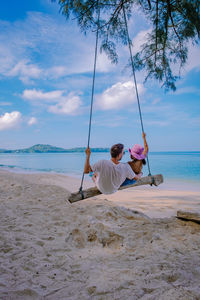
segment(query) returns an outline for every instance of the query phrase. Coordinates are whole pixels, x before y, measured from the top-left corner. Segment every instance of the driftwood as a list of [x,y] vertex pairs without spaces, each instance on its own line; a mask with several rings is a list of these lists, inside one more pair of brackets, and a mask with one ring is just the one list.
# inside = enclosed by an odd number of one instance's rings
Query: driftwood
[[177,218],[189,221],[193,221],[199,223],[200,223],[200,213],[196,212],[191,212],[181,211],[177,211]]
[[[126,186],[122,186],[118,189],[120,190],[132,187],[143,185],[153,184],[153,185],[157,186],[163,182],[163,176],[160,174],[156,175],[155,175],[143,177],[135,182],[136,183],[125,185]],[[102,194],[96,187],[92,187],[85,190],[82,190],[82,194],[81,195],[80,191],[71,194],[68,200],[69,200],[70,203],[76,202],[82,200],[95,196]]]

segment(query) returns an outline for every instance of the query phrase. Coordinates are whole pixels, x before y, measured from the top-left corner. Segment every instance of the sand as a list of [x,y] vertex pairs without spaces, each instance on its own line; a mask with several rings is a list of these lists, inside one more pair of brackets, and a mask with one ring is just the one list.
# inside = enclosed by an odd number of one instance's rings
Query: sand
[[[176,210],[200,211],[200,192],[184,189],[176,190],[163,187],[141,187],[124,190],[109,196],[104,195],[72,204],[68,204],[69,191],[76,191],[81,181],[63,175],[53,174],[18,174],[0,170],[0,296],[1,300],[14,299],[84,299],[132,299],[171,300],[180,299],[200,299],[200,224],[184,221],[176,218]],[[86,183],[87,187],[91,185],[90,181]]]

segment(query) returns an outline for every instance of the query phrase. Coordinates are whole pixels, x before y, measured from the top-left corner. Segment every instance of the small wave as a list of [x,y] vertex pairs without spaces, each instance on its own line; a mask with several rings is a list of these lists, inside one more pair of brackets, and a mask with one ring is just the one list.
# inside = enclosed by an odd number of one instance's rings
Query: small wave
[[81,174],[80,172],[68,172],[61,169],[43,168],[40,169],[36,168],[32,168],[22,167],[15,165],[10,165],[0,164],[0,168],[7,170],[7,171],[11,171],[15,173],[48,173],[57,174],[61,174],[69,176],[69,175],[73,177],[79,178]]
[[13,168],[11,169],[16,168],[18,167],[14,165],[6,165],[0,164],[0,167],[3,168]]
[[46,171],[45,169],[43,170],[30,168],[22,167],[15,165],[8,165],[0,164],[0,168],[6,169],[9,170],[13,169],[11,170],[15,172],[21,172],[19,173],[24,172],[34,173],[36,172],[50,172],[50,170],[48,171],[48,168]]

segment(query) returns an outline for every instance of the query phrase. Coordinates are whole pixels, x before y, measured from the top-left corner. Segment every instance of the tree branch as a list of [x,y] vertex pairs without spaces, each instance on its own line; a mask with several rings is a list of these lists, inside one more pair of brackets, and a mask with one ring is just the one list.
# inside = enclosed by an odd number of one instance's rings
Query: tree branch
[[167,0],[168,10],[171,22],[172,22],[172,26],[175,33],[178,39],[179,43],[180,51],[182,51],[182,45],[179,34],[177,33],[173,20],[171,13],[171,7],[170,0]]

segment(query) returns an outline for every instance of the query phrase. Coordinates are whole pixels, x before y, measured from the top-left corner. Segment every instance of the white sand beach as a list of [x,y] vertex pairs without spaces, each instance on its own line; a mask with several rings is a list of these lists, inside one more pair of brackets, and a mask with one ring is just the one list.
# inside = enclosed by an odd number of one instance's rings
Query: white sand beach
[[[80,180],[63,175],[53,174],[21,174],[13,173],[0,169],[0,178],[0,296],[1,300],[14,299],[71,299],[94,299],[157,300],[200,299],[200,224],[190,221],[184,221],[176,218],[177,210],[195,211],[200,213],[200,191],[180,187],[176,189],[165,186],[153,187],[147,186],[127,189],[108,196],[103,195],[72,204],[67,201],[70,191],[76,191],[80,184]],[[87,187],[91,185],[90,181],[86,183]]]

